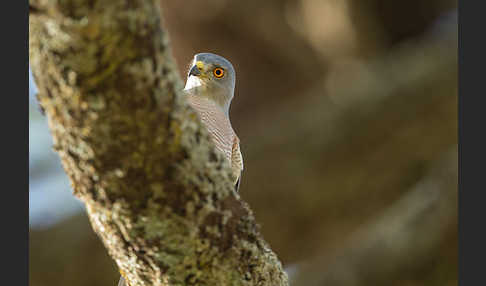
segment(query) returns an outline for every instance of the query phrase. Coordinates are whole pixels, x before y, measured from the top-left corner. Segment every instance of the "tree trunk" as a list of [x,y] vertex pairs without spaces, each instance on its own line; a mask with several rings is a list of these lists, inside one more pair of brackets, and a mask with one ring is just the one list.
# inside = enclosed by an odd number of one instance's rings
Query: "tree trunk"
[[251,211],[233,190],[228,162],[217,152],[195,114],[186,104],[181,94],[182,85],[168,45],[167,32],[161,28],[159,1],[128,1],[30,0],[29,35],[30,61],[39,91],[38,99],[46,114],[56,150],[71,181],[74,193],[86,206],[92,226],[132,286],[147,285],[288,285],[287,276],[275,254],[271,251],[261,236]]

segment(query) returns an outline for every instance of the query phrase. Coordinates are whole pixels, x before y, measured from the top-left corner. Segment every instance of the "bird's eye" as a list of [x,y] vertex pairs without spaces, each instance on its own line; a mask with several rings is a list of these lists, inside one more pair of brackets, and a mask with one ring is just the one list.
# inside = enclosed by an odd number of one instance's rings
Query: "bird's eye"
[[224,76],[224,70],[222,68],[218,67],[214,69],[213,72],[213,73],[216,78],[220,78]]

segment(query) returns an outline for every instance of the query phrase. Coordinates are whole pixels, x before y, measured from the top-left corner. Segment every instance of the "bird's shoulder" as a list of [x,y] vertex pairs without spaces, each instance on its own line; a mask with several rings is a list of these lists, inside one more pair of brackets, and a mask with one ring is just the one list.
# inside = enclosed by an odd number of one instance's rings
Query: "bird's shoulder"
[[240,170],[243,170],[244,168],[243,161],[243,157],[241,151],[240,144],[240,140],[239,138],[235,133],[233,137],[232,154],[232,161],[238,166]]

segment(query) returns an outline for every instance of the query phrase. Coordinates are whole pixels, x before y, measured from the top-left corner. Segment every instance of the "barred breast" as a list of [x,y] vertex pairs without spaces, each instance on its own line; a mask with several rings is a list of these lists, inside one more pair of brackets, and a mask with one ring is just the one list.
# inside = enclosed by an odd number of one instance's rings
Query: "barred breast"
[[232,127],[229,119],[224,112],[222,108],[218,106],[215,102],[204,97],[191,95],[188,95],[188,102],[197,113],[201,120],[208,130],[217,149],[223,153],[230,162],[232,162],[232,157],[234,138],[236,135]]

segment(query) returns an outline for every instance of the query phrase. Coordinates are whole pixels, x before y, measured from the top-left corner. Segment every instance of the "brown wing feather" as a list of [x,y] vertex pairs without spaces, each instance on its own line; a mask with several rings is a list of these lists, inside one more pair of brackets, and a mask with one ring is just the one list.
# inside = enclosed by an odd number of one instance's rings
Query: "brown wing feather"
[[241,178],[241,174],[244,168],[243,159],[240,148],[239,139],[235,134],[234,139],[234,141],[232,149],[232,156],[231,160],[232,168],[233,173],[236,178],[235,187],[236,185],[236,191],[240,190],[239,189]]

